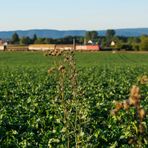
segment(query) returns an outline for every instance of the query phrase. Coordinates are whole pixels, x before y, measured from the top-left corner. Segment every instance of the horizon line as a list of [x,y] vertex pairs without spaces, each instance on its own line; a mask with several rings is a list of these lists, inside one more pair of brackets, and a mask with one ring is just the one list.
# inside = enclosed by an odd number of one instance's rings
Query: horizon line
[[114,28],[100,29],[55,29],[51,28],[53,29],[41,28],[34,28],[30,29],[32,28],[25,29],[21,29],[7,30],[0,30],[0,32],[14,32],[17,31],[15,32],[19,31],[23,31],[38,30],[46,30],[61,31],[104,31],[109,29],[116,30],[132,29],[148,29],[148,27],[132,27],[134,28],[131,27],[127,28],[129,27],[125,28],[124,27],[122,28]]

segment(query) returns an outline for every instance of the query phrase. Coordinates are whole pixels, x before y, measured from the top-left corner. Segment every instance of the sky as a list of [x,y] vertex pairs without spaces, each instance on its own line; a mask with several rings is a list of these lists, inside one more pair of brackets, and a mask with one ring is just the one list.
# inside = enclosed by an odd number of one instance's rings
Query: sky
[[39,29],[46,29],[69,30],[102,30],[106,29],[129,28],[137,28],[148,27],[148,0],[0,0],[0,31],[16,30]]

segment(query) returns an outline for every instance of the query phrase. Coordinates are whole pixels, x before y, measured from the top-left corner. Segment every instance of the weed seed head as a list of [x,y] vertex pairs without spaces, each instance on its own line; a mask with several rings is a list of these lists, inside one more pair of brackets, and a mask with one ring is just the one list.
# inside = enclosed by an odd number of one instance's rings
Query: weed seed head
[[56,68],[51,67],[53,68],[48,69],[48,74],[51,74],[54,70]]
[[138,79],[138,80],[140,83],[141,84],[148,84],[148,76],[146,75],[143,76]]
[[115,108],[118,112],[122,107],[123,109],[123,103],[118,102],[115,104]]
[[65,70],[65,66],[61,65],[60,65],[58,69],[59,71],[63,73]]
[[142,108],[141,107],[138,111],[139,116],[140,120],[143,120],[145,116],[145,114],[146,114],[144,109]]
[[142,123],[140,124],[139,125],[139,132],[142,133],[146,130],[145,129]]
[[140,90],[138,86],[134,85],[133,84],[130,95],[133,96],[137,96],[140,92]]
[[126,110],[128,110],[130,106],[129,101],[130,100],[125,100],[123,103],[123,108]]

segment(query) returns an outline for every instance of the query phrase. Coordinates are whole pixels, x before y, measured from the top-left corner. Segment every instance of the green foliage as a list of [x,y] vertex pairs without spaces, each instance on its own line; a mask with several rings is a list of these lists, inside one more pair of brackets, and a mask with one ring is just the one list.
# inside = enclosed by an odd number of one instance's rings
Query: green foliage
[[148,51],[148,36],[142,36],[141,39],[140,50],[147,51]]
[[131,50],[137,51],[141,50],[140,49],[139,45],[140,47],[140,41],[141,43],[140,37],[129,37],[127,43],[130,47],[131,45]]
[[33,41],[34,44],[37,39],[38,38],[36,34],[34,34],[33,37],[32,41]]
[[126,44],[122,44],[120,48],[121,50],[125,50],[129,51],[133,50],[132,47],[133,49],[132,45]]
[[129,37],[128,39],[128,43],[131,44],[136,44],[140,43],[140,38],[138,37]]
[[111,42],[113,41],[113,37],[114,37],[116,33],[115,30],[111,29],[108,29],[106,32],[106,46],[109,47],[110,47]]
[[[111,52],[76,52],[75,54],[76,62],[76,66],[79,67],[85,67],[102,66],[107,66],[105,65],[111,66],[117,66],[121,67],[125,65],[130,66],[137,66],[148,65],[148,54],[130,53],[118,53],[114,54]],[[23,65],[23,66],[28,67],[37,67],[39,66],[47,68],[50,66],[52,66],[55,60],[59,60],[61,58],[59,57],[54,57],[52,56],[49,58],[45,56],[44,57],[42,52],[0,52],[0,67],[9,67],[16,68]]]
[[85,38],[87,43],[89,40],[93,41],[97,40],[98,36],[98,32],[96,31],[88,31],[87,33],[86,31]]
[[[41,54],[37,53],[1,53],[0,56],[1,61],[0,66],[0,147],[59,147],[63,148],[68,147],[76,147],[76,140],[77,142],[77,147],[135,147],[135,145],[130,143],[131,139],[137,134],[137,121],[132,107],[127,113],[125,110],[121,110],[116,116],[112,116],[110,112],[114,107],[114,101],[123,101],[129,98],[129,91],[132,85],[136,84],[138,76],[144,75],[148,75],[148,66],[146,60],[147,55],[122,54],[100,53],[76,53],[76,61],[78,62],[77,75],[77,86],[75,92],[73,88],[75,84],[75,68],[70,67],[75,67],[71,62],[70,66],[66,61],[63,65],[67,71],[63,73],[63,67],[52,63],[51,61],[58,60],[58,62],[62,61],[61,57],[45,57]],[[138,146],[146,148],[148,144],[148,131],[147,127],[148,123],[148,117],[146,116],[143,121],[146,130],[140,135],[138,140],[141,142],[136,145]],[[146,84],[140,87],[141,93],[141,104],[146,112],[148,109],[148,85]],[[58,69],[53,69],[53,74],[48,74],[47,71],[48,63],[50,67],[54,66],[58,66]],[[6,66],[5,58],[11,57],[8,61],[12,64]],[[24,64],[19,61],[25,61],[24,59],[29,62]],[[95,63],[97,58],[101,59]],[[12,62],[17,59],[17,63]],[[90,59],[93,61],[90,65]],[[142,59],[145,59],[142,64]],[[18,57],[22,55],[20,59]]]
[[43,44],[45,39],[43,38],[37,38],[37,40],[35,40],[35,44]]
[[106,32],[106,37],[111,37],[115,36],[116,33],[115,30],[111,29],[108,29]]
[[22,37],[20,40],[20,44],[23,45],[28,45],[32,43],[32,40],[28,37]]
[[132,44],[132,47],[134,51],[139,51],[140,49],[140,44],[139,43],[137,44]]
[[19,39],[20,41],[19,36],[16,32],[12,35],[11,43],[12,42],[14,44],[19,44]]

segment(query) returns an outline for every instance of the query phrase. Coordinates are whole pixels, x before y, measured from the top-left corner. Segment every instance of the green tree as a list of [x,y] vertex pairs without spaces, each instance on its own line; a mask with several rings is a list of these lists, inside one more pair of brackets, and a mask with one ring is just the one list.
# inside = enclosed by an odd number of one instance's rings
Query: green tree
[[20,40],[20,44],[24,45],[28,45],[31,44],[32,41],[31,40],[29,37],[22,37]]
[[108,29],[106,32],[106,37],[109,38],[113,38],[114,37],[116,33],[115,30],[111,29]]
[[81,44],[85,43],[84,42],[84,37],[80,36],[76,36],[75,39],[76,39],[76,43]]
[[148,36],[141,36],[140,50],[144,51],[148,51]]
[[12,36],[11,42],[13,43],[11,44],[19,44],[20,38],[19,40],[19,35],[15,32]]
[[138,37],[129,37],[128,39],[128,43],[131,44],[136,44],[140,43],[140,38]]
[[113,37],[114,37],[116,33],[115,30],[111,29],[108,29],[106,32],[106,34],[107,46],[110,47],[110,44],[113,39]]
[[32,43],[36,43],[35,42],[38,38],[36,34],[34,34],[32,39]]
[[44,44],[45,42],[44,43],[45,39],[46,38],[37,38],[37,41],[36,39],[35,44]]
[[139,37],[129,37],[127,43],[128,44],[133,47],[133,50],[138,51],[139,50],[140,42],[141,41]]
[[96,31],[88,31],[87,33],[86,31],[85,38],[87,43],[89,40],[94,41],[96,41],[98,37],[98,32]]

